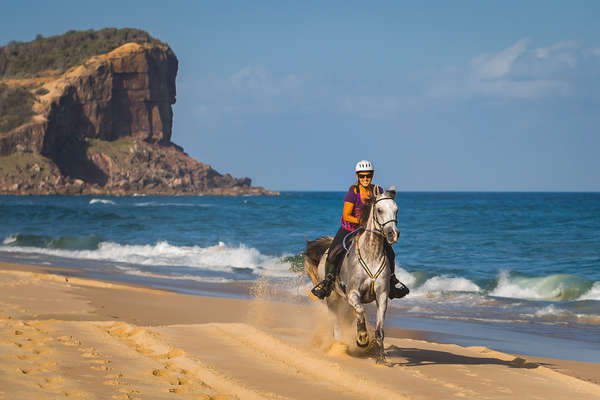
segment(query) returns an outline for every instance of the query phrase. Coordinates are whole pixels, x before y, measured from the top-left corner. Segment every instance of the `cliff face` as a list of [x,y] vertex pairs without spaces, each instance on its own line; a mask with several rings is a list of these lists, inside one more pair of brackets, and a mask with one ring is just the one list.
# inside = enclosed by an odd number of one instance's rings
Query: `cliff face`
[[6,85],[28,87],[36,97],[33,109],[35,115],[31,121],[8,132],[0,134],[0,194],[131,194],[135,193],[164,194],[275,194],[265,189],[253,187],[249,178],[236,179],[228,175],[221,175],[209,166],[193,160],[171,141],[173,113],[171,107],[176,98],[175,79],[178,67],[177,58],[167,45],[128,43],[108,53],[90,58],[59,76],[40,76],[36,78],[0,81]]

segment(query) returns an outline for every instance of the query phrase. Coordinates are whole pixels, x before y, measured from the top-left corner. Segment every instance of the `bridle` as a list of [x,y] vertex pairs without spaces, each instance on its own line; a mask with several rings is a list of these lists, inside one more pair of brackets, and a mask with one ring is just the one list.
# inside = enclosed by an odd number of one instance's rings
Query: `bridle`
[[[393,222],[397,225],[397,216],[383,223],[381,223],[378,219],[376,214],[377,214],[374,210],[375,207],[377,203],[383,201],[387,200],[396,201],[392,198],[388,197],[384,197],[377,200],[372,204],[371,208],[372,208],[371,212],[372,218],[374,222],[376,227],[376,231],[372,231],[378,233],[383,236],[383,230],[385,226],[386,225]],[[379,228],[377,228],[377,225],[379,225]],[[368,230],[371,231],[373,230]]]
[[[367,229],[364,227],[359,227],[345,236],[342,243],[345,250],[349,252],[346,242],[348,238],[355,235],[361,231],[374,233],[380,235],[385,239],[385,235],[383,231],[384,227],[389,223],[393,222],[397,225],[397,216],[383,223],[379,222],[374,209],[377,203],[381,201],[388,200],[394,201],[394,199],[389,197],[385,197],[377,200],[371,205],[371,213],[373,221],[375,226],[375,230],[371,229]],[[379,228],[376,227],[379,226]]]

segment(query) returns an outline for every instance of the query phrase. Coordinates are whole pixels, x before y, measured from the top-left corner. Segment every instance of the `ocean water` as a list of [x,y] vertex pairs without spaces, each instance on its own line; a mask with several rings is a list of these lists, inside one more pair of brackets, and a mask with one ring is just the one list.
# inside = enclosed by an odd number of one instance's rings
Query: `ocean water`
[[[398,192],[400,241],[394,246],[397,256],[397,277],[412,289],[408,298],[392,301],[388,323],[400,327],[437,330],[467,344],[483,344],[502,350],[538,355],[549,355],[536,347],[540,343],[560,349],[549,356],[600,362],[600,193],[408,193]],[[306,240],[335,233],[338,227],[344,192],[284,192],[280,197],[155,197],[145,196],[123,197],[20,197],[0,196],[0,259],[27,263],[66,267],[81,275],[146,284],[188,293],[206,294],[206,287],[266,279],[274,283],[295,280],[306,289],[309,283],[298,278],[298,264]]]

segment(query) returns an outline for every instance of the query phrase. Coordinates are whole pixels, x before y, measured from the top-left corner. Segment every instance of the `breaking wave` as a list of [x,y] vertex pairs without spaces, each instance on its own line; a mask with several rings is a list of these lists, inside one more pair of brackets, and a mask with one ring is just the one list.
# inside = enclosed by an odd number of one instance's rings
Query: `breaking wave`
[[588,292],[587,292],[581,296],[578,300],[600,300],[600,281],[596,281],[593,285]]
[[87,250],[96,250],[101,242],[101,239],[95,235],[82,237],[66,236],[54,237],[42,235],[19,234],[15,234],[9,236],[3,240],[3,246],[0,246],[0,250],[17,251],[13,249],[23,249],[24,252],[33,252],[32,249],[39,249],[34,252],[44,252],[46,249],[50,251]]
[[[79,237],[67,236],[53,237],[41,235],[14,234],[5,238],[0,246],[0,251],[43,254],[74,259],[105,261],[129,264],[128,274],[137,269],[140,274],[147,273],[144,266],[163,267],[161,274],[177,279],[184,275],[192,276],[203,271],[219,275],[252,277],[258,275],[277,277],[288,277],[302,271],[301,255],[282,257],[264,254],[255,248],[243,245],[233,246],[221,242],[212,246],[178,246],[165,241],[160,241],[153,244],[122,244],[103,240],[95,235]],[[570,274],[557,274],[540,277],[529,277],[507,271],[500,272],[494,282],[476,282],[460,276],[440,275],[429,276],[423,271],[409,272],[399,266],[396,271],[397,278],[411,288],[410,298],[429,297],[470,295],[529,300],[557,301],[562,302],[569,301],[600,300],[600,282],[593,282]],[[186,272],[177,270],[177,267],[187,267]]]
[[261,254],[257,249],[244,246],[230,247],[221,242],[216,245],[207,247],[195,246],[175,246],[163,240],[152,245],[121,244],[112,242],[105,242],[94,236],[80,238],[62,237],[55,239],[42,236],[16,234],[10,236],[4,240],[0,250],[12,252],[37,253],[68,258],[91,260],[101,260],[145,266],[184,267],[195,268],[206,271],[234,273],[249,273],[272,276],[291,276],[290,264],[279,257]]
[[591,293],[592,283],[582,278],[567,274],[557,274],[541,277],[529,277],[513,275],[506,271],[502,271],[499,275],[497,284],[495,288],[488,293],[492,296],[525,299],[563,301],[584,300],[582,297],[590,291],[590,299],[596,299],[600,298],[600,288],[597,281],[594,285],[598,290],[594,293]]
[[398,279],[408,285],[411,290],[410,297],[428,296],[456,292],[465,292],[498,297],[529,300],[566,301],[600,300],[600,282],[594,282],[575,276],[567,274],[557,274],[541,277],[529,277],[513,274],[507,271],[501,271],[498,275],[496,282],[489,287],[477,283],[465,278],[445,275],[438,275],[428,278],[419,272],[410,273],[399,267],[396,272]]

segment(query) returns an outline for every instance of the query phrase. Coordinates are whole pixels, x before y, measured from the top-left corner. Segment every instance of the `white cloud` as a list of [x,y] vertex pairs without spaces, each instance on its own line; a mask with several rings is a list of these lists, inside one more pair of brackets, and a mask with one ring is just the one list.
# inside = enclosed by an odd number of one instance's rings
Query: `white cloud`
[[535,54],[538,59],[548,59],[552,55],[565,50],[574,50],[580,46],[574,41],[559,41],[551,46],[543,48],[538,48],[535,50]]
[[496,54],[484,54],[476,57],[471,60],[471,65],[476,75],[483,79],[493,79],[500,78],[509,74],[513,65],[519,56],[521,56],[527,49],[528,43],[528,39],[521,39],[511,46]]
[[560,41],[550,46],[543,48],[537,48],[535,51],[535,56],[538,61],[545,62],[549,62],[554,63],[558,68],[561,64],[573,68],[577,65],[578,52],[580,45],[574,41]]
[[581,51],[580,45],[574,41],[560,41],[548,47],[531,48],[529,39],[521,39],[499,52],[482,54],[472,58],[468,66],[447,79],[439,82],[428,93],[431,97],[440,98],[452,96],[459,97],[467,97],[479,96],[520,99],[531,99],[550,96],[565,96],[573,93],[573,88],[565,68],[572,69],[576,67]]

